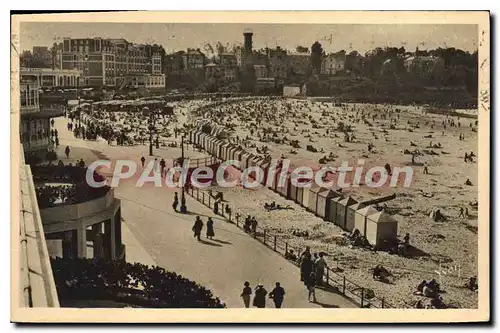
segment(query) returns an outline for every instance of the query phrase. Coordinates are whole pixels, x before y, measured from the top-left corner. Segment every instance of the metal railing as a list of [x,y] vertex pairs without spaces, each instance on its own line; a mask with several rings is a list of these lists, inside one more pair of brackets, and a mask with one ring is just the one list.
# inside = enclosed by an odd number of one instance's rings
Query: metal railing
[[[340,294],[358,303],[363,308],[392,308],[393,306],[387,302],[384,297],[381,298],[370,294],[367,289],[347,279],[344,275],[337,273],[334,269],[327,267],[324,272],[322,279],[325,284],[330,287],[336,288]],[[244,223],[239,217],[244,215],[238,213],[233,207],[230,207],[228,203],[217,200],[207,192],[194,187],[189,187],[186,192],[192,197],[207,207],[213,209],[216,201],[218,206],[214,213],[224,218],[230,223],[234,224],[239,228],[245,231]],[[272,233],[263,228],[257,226],[255,230],[246,231],[252,237],[256,239],[300,268],[299,260],[290,260],[287,254],[292,250],[298,255],[301,253],[301,249],[294,247],[278,235]],[[226,213],[226,207],[231,208]]]

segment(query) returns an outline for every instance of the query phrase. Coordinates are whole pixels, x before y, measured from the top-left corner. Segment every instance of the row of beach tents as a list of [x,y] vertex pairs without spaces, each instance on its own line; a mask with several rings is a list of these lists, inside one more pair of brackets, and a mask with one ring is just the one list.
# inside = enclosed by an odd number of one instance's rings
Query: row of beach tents
[[267,180],[270,163],[261,157],[249,153],[240,147],[225,140],[220,140],[216,138],[224,129],[212,125],[210,134],[202,132],[201,127],[189,132],[189,140],[220,160],[226,161],[231,160],[240,162],[239,169],[243,170],[253,166],[258,166],[265,172],[260,180],[262,184],[284,197],[295,202],[326,221],[334,223],[350,233],[356,228],[363,235],[373,247],[383,247],[397,240],[398,221],[390,215],[382,211],[378,211],[370,202],[359,202],[350,196],[346,196],[339,191],[319,186],[313,183],[308,187],[299,187],[291,181],[291,172],[287,172],[286,178],[279,183],[279,178],[281,171],[278,167],[272,180]]

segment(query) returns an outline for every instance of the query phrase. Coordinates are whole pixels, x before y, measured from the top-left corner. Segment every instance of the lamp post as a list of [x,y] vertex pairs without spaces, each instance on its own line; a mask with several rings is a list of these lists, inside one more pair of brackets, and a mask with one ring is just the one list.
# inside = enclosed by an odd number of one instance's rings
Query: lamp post
[[[182,187],[181,192],[181,203],[180,212],[184,214],[187,213],[186,201],[185,196],[185,185],[182,181],[181,183]],[[183,131],[181,138],[181,159],[183,165],[184,163],[184,138],[185,134]]]
[[149,122],[148,126],[149,134],[149,156],[153,156],[153,130],[155,129],[154,122],[154,112],[150,110],[146,105],[142,110],[143,112],[143,114],[145,114],[149,113]]

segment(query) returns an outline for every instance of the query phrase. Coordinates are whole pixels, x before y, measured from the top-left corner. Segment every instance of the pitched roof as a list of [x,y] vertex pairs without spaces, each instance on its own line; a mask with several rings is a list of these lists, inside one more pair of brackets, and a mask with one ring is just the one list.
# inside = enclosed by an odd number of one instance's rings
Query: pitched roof
[[395,218],[388,214],[382,211],[381,211],[374,214],[368,216],[368,218],[376,223],[389,223],[398,222]]

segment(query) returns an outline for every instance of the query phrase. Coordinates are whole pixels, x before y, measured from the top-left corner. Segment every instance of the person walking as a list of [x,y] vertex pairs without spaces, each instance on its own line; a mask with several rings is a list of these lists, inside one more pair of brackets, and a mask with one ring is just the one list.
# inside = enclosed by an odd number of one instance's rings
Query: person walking
[[173,210],[176,212],[177,212],[177,208],[179,203],[178,197],[178,193],[176,191],[174,195],[174,200],[172,206]]
[[68,159],[69,157],[70,151],[70,147],[68,146],[67,145],[65,149],[65,153],[67,157]]
[[280,285],[280,282],[276,282],[275,287],[270,293],[269,296],[273,301],[275,305],[275,308],[281,308],[282,303],[283,303],[285,292],[284,287],[283,289]]
[[166,165],[166,163],[164,159],[162,158],[160,161],[161,173],[162,178],[163,176]]
[[315,293],[316,279],[314,272],[311,272],[309,276],[307,277],[306,282],[306,286],[308,290],[308,299],[310,303],[311,301],[311,296],[313,297],[312,302],[315,303],[317,302]]
[[313,261],[312,261],[310,253],[306,252],[306,254],[302,256],[301,257],[300,265],[301,277],[301,281],[303,281],[305,285],[309,276],[313,270]]
[[316,285],[322,285],[323,281],[323,278],[325,269],[327,266],[326,262],[324,258],[324,253],[322,252],[319,253],[319,257],[315,262]]
[[258,223],[255,217],[253,216],[251,220],[251,225],[252,231],[254,234],[258,231],[257,230]]
[[213,239],[214,235],[215,236],[213,224],[214,224],[214,222],[211,217],[209,217],[207,223],[207,232],[206,234],[208,239]]
[[144,156],[142,156],[141,159],[142,168],[144,168],[145,163],[145,159],[146,160]]
[[192,229],[194,233],[194,237],[196,237],[199,242],[200,240],[201,232],[203,227],[203,223],[200,217],[198,216],[197,215],[195,222],[195,223]]
[[253,306],[257,307],[258,308],[265,308],[265,305],[266,301],[265,296],[267,295],[267,291],[263,286],[262,284],[258,284],[254,292],[255,295],[253,301]]
[[247,280],[244,284],[244,287],[240,296],[243,298],[243,301],[246,309],[250,307],[250,299],[252,292],[252,290],[248,281]]

